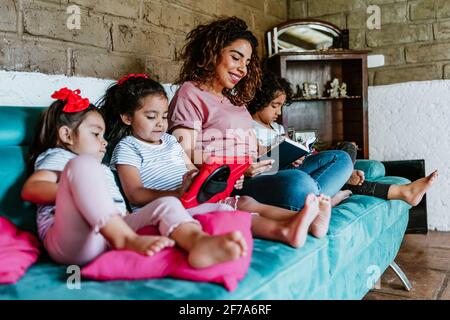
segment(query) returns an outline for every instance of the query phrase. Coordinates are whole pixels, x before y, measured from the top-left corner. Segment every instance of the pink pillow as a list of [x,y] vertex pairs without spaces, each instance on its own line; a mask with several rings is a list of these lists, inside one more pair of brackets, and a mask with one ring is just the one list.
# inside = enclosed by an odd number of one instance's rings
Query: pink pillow
[[37,261],[40,253],[40,242],[30,233],[18,230],[16,226],[7,219],[3,217],[0,217],[0,284],[12,284],[17,282],[25,273],[30,266]]
[[[124,251],[112,250],[105,253],[83,268],[81,272],[84,277],[96,280],[138,280],[160,278],[169,276],[186,280],[223,284],[228,291],[236,290],[239,280],[243,279],[250,265],[253,242],[251,231],[251,213],[236,211],[226,211],[194,216],[202,225],[204,231],[212,235],[217,235],[235,231],[241,231],[248,245],[248,255],[235,261],[219,264],[205,269],[194,269],[188,265],[185,252],[175,247],[166,249],[152,257],[146,257],[131,251]],[[138,234],[157,234],[156,228],[147,227],[140,230]]]

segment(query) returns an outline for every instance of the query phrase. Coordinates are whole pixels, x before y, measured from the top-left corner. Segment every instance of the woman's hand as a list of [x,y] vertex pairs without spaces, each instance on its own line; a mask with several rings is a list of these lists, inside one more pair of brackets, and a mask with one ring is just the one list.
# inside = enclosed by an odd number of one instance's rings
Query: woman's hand
[[306,156],[304,156],[302,157],[291,164],[293,167],[298,168],[304,161]]
[[272,168],[272,164],[276,161],[268,159],[270,160],[265,160],[255,163],[254,163],[249,167],[245,173],[245,176],[250,177],[254,177]]
[[180,198],[187,190],[188,190],[192,183],[195,177],[198,173],[199,172],[196,168],[185,173],[183,177],[183,181],[181,186],[178,190]]
[[243,187],[245,176],[246,175],[242,175],[236,182],[234,188],[238,190],[241,190]]

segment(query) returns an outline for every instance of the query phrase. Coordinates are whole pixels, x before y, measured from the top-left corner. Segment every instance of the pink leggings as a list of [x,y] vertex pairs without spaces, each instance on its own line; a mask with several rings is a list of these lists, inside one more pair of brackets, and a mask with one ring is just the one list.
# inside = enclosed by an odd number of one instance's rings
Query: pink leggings
[[[57,192],[54,224],[49,229],[44,240],[44,245],[52,259],[63,264],[71,264],[84,265],[110,248],[107,240],[98,232],[112,216],[122,215],[119,209],[115,206],[107,184],[104,168],[92,156],[82,155],[70,161],[62,172]],[[182,205],[178,198],[172,197],[162,197],[148,204],[135,213],[127,215],[123,218],[131,228],[136,231],[147,225],[157,226],[161,234],[168,236],[175,228],[184,223],[199,223],[191,216],[213,211],[228,211],[233,209],[229,206],[222,204],[206,204],[187,210]]]

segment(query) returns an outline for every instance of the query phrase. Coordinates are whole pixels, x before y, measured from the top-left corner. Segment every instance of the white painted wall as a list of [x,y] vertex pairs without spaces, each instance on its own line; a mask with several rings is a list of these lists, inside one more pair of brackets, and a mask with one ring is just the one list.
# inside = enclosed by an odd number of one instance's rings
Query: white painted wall
[[[82,96],[90,99],[91,103],[95,103],[105,92],[108,86],[112,84],[115,80],[106,79],[74,77],[69,77],[62,75],[48,75],[40,73],[0,71],[0,106],[47,106],[51,104],[53,100],[50,96],[55,91],[63,87],[67,87],[73,90],[80,89]],[[177,87],[165,84],[164,86],[170,99],[171,99]]]
[[435,169],[439,170],[440,176],[437,182],[427,194],[428,218],[430,230],[450,231],[450,114],[450,80],[436,80],[434,81],[412,82],[399,84],[373,87],[369,87],[369,150],[370,158],[376,160],[400,160],[425,159],[426,170],[429,174]]
[[[373,87],[369,88],[369,124],[370,158],[377,160],[398,160],[425,159],[427,174],[436,169],[440,170],[440,177],[436,184],[428,194],[428,211],[429,228],[444,231],[450,231],[450,128],[450,81],[440,81],[414,82],[394,85]],[[72,89],[80,89],[83,96],[88,97],[92,102],[96,102],[103,94],[113,80],[59,76],[36,73],[29,73],[0,71],[0,106],[46,106],[52,102],[50,95],[59,88],[66,86]],[[169,85],[164,85],[171,99],[176,88]]]

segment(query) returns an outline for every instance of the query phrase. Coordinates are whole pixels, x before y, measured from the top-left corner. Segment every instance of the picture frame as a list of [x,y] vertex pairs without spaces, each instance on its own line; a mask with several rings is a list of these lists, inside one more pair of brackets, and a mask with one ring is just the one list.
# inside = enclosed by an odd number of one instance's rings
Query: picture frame
[[302,89],[303,97],[307,99],[316,98],[320,97],[319,96],[319,84],[315,82],[304,82],[302,85]]
[[317,130],[306,130],[304,131],[296,131],[295,134],[295,141],[302,144],[307,145],[305,144],[309,142],[307,141],[312,141],[314,138],[317,142],[318,137],[317,132]]

